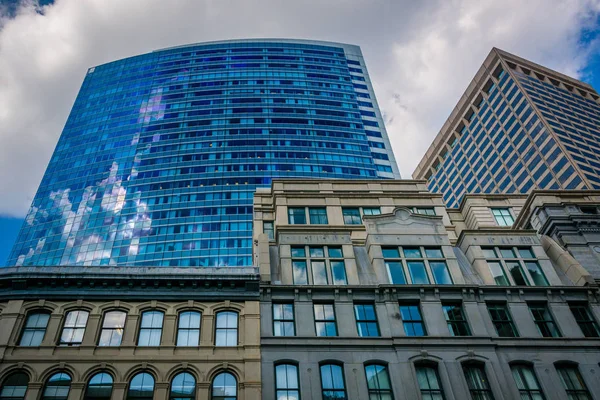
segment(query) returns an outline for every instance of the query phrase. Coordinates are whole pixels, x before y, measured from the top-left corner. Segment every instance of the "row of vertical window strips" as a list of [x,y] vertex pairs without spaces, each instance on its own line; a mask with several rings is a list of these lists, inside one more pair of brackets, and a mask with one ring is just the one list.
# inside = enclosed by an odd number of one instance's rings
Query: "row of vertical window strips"
[[[109,311],[105,313],[97,346],[120,346],[123,336],[127,314],[123,311]],[[137,344],[139,346],[160,346],[163,327],[164,313],[160,311],[147,311],[142,313]],[[184,311],[179,314],[176,346],[198,346],[200,342],[201,313],[196,311]],[[86,310],[75,310],[67,313],[59,343],[62,346],[76,346],[81,345],[89,314]],[[238,313],[231,311],[223,311],[216,314],[215,341],[215,346],[236,346],[238,342]],[[40,346],[45,335],[50,315],[46,312],[34,312],[29,315],[26,321],[19,344],[21,346]]]
[[296,246],[291,248],[292,264],[292,272],[294,284],[300,284],[304,285],[309,284],[309,277],[308,268],[310,265],[311,279],[310,283],[316,285],[327,285],[331,283],[335,285],[347,285],[347,277],[342,248],[338,246]]
[[[512,285],[523,286],[548,286],[549,284],[531,247],[496,247],[482,247],[482,251],[486,260],[493,278],[497,285],[506,286]],[[509,276],[505,273],[509,271]]]
[[383,247],[382,251],[390,283],[395,284],[429,284],[433,281],[437,284],[452,284],[453,281],[441,248],[437,247],[409,246],[401,246],[399,247]]
[[[106,372],[99,372],[91,377],[86,386],[84,400],[107,400],[111,399],[114,381],[112,375]],[[67,400],[71,385],[71,376],[65,372],[58,372],[50,377],[44,385],[41,400]],[[16,372],[7,377],[3,383],[0,392],[0,400],[18,400],[25,399],[29,382],[28,374],[21,372]],[[154,396],[155,381],[153,376],[145,371],[134,376],[129,383],[126,399],[152,400]],[[211,387],[211,400],[237,400],[237,380],[233,375],[227,372],[223,372],[214,377]],[[196,399],[196,380],[193,375],[187,372],[181,372],[172,379],[170,387],[169,399],[175,400]]]
[[[427,332],[419,302],[401,302],[399,306],[400,315],[406,336],[427,336]],[[453,336],[472,336],[466,315],[461,302],[442,302],[442,311],[446,320],[449,332]],[[376,337],[380,336],[378,321],[374,304],[363,303],[353,305],[358,335],[362,337]],[[317,336],[338,336],[336,317],[334,303],[318,303],[313,305],[315,330]],[[492,322],[499,337],[520,337],[512,318],[506,303],[488,303],[487,307]],[[295,336],[295,316],[293,303],[273,303],[273,336]],[[528,304],[533,320],[539,332],[542,337],[563,337],[546,303],[533,302]],[[570,308],[585,337],[600,337],[600,330],[597,323],[592,316],[586,305],[580,304],[571,304]]]

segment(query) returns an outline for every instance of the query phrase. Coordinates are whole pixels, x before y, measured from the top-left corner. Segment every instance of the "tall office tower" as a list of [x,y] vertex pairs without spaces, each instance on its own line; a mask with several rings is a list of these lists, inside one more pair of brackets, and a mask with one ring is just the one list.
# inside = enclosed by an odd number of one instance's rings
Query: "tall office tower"
[[[298,40],[236,40],[174,47],[105,64],[89,69],[32,205],[8,261],[8,265],[227,266],[252,266],[252,196],[257,187],[269,185],[272,177],[349,178],[398,178],[398,171],[359,46]],[[322,218],[316,214],[308,218]]]
[[494,47],[414,172],[413,177],[417,179],[427,179],[429,190],[442,193],[445,203],[451,207],[457,207],[466,193],[526,193],[533,189],[600,189],[600,103],[598,93],[589,85],[498,49]]

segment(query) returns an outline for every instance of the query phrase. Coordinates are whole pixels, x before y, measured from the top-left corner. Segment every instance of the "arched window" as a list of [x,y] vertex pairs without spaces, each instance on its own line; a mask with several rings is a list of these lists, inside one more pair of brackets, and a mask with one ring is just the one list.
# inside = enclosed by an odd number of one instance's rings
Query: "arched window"
[[320,369],[322,393],[323,400],[347,400],[343,370],[343,369],[340,365],[332,364],[321,365]]
[[154,393],[154,378],[148,373],[143,372],[134,376],[130,383],[127,394],[127,399],[144,400],[152,400]]
[[164,313],[159,311],[147,311],[142,313],[138,342],[138,346],[159,346],[161,339],[164,315]]
[[211,400],[237,400],[237,383],[236,379],[231,373],[223,372],[216,376],[213,381],[212,388],[212,393]]
[[110,311],[105,313],[101,332],[99,340],[99,346],[120,346],[122,340],[125,324],[127,314],[122,311]]
[[275,367],[276,381],[276,400],[296,400],[300,399],[299,384],[298,369],[296,365],[290,364],[280,364]]
[[561,382],[566,392],[569,399],[586,400],[591,400],[592,398],[590,393],[576,365],[570,364],[563,364],[555,366],[561,379]]
[[194,399],[196,391],[196,383],[195,379],[191,374],[186,372],[183,372],[175,376],[171,384],[170,397],[171,400],[175,400]]
[[532,366],[521,364],[516,364],[511,366],[511,370],[516,384],[521,396],[521,399],[526,400],[543,400],[545,397],[540,386]]
[[75,346],[81,345],[89,314],[87,311],[79,310],[67,312],[60,340],[60,345]]
[[45,335],[50,315],[48,312],[34,312],[29,314],[24,327],[19,345],[22,346],[40,346]]
[[494,397],[490,387],[484,367],[482,364],[474,363],[463,364],[463,370],[472,399],[477,400],[494,400]]
[[110,400],[112,394],[113,384],[113,380],[112,376],[105,372],[100,372],[93,376],[88,383],[84,399],[87,400]]
[[423,365],[417,365],[416,368],[417,379],[422,398],[430,400],[442,400],[445,398],[438,372],[436,366],[427,364]]
[[177,346],[198,346],[199,344],[200,333],[201,315],[199,312],[191,311],[186,311],[179,314],[177,341]]
[[63,372],[59,372],[51,376],[47,381],[43,391],[42,400],[66,400],[68,396],[70,390],[71,378],[67,373]]
[[369,395],[369,400],[393,400],[393,394],[387,368],[387,366],[374,364],[365,366],[365,370]]
[[216,313],[216,317],[215,346],[236,346],[238,343],[238,316],[237,312],[227,311]]
[[25,397],[27,390],[29,378],[27,374],[23,372],[15,372],[8,376],[4,381],[1,388],[0,393],[0,400],[20,400],[25,399]]

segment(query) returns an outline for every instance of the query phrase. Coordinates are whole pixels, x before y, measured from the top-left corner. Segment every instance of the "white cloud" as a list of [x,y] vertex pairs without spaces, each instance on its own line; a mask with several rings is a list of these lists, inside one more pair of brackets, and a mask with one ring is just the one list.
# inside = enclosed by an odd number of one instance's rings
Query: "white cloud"
[[197,0],[57,0],[54,5],[35,10],[34,1],[28,0],[29,7],[22,9],[14,19],[0,18],[0,184],[3,189],[0,199],[0,214],[23,216],[30,204],[88,67],[159,48],[188,43],[243,37],[290,37],[329,40],[358,44],[362,47],[380,104],[388,122],[388,129],[403,176],[407,179],[490,49],[495,46],[572,75],[577,75],[585,65],[591,47],[578,44],[580,31],[597,18],[600,11],[600,0],[505,0],[501,2],[478,0],[435,1],[387,0],[310,0],[298,2],[271,0],[240,1],[228,0],[201,1]]

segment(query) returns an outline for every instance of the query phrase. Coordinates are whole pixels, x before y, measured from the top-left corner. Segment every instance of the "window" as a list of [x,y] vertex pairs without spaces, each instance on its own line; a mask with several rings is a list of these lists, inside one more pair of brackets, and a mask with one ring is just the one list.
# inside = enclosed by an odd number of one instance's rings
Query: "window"
[[70,389],[71,382],[71,378],[68,374],[63,372],[60,372],[53,375],[48,379],[46,383],[43,391],[42,400],[67,400]]
[[27,390],[28,386],[29,378],[27,374],[22,372],[15,372],[8,376],[4,381],[0,390],[0,400],[24,400]]
[[364,207],[362,208],[363,212],[363,215],[367,216],[380,215],[381,215],[381,211],[379,207]]
[[363,222],[362,221],[359,208],[349,208],[344,207],[342,210],[344,222],[347,225],[360,224]]
[[380,365],[365,365],[365,371],[369,395],[369,400],[393,400],[393,393],[391,389],[391,385],[388,372],[386,366]]
[[488,304],[487,306],[493,323],[497,332],[500,337],[517,337],[519,336],[515,326],[514,325],[509,312],[506,304],[501,304],[497,303],[495,304]]
[[105,314],[101,332],[99,342],[99,346],[119,346],[121,343],[123,335],[125,322],[127,313],[120,311],[110,311]]
[[291,224],[306,224],[306,216],[305,209],[304,207],[298,208],[294,207],[290,207],[289,209],[288,207],[288,223]]
[[295,336],[294,313],[294,304],[281,304],[273,303],[273,326],[274,336]]
[[469,336],[471,335],[469,327],[462,308],[462,305],[458,303],[442,303],[442,308],[447,324],[451,336]]
[[105,372],[101,372],[93,376],[88,383],[86,390],[84,400],[110,400],[112,395],[113,384],[113,380],[112,376]]
[[175,376],[171,384],[170,394],[169,399],[175,400],[194,399],[196,390],[196,383],[195,379],[191,374],[186,372],[182,372]]
[[78,310],[76,311],[71,311],[67,313],[60,341],[60,345],[66,345],[70,346],[81,345],[86,326],[89,314],[87,311]]
[[512,373],[517,387],[523,400],[544,400],[545,398],[533,369],[533,368],[527,365],[519,365],[521,364],[511,366]]
[[491,209],[496,222],[499,226],[503,226],[509,227],[513,225],[514,221],[514,219],[508,208],[495,208]]
[[308,210],[309,212],[310,224],[328,224],[327,212],[325,207],[309,207]]
[[200,337],[201,313],[194,311],[184,311],[179,314],[177,340],[177,346],[198,346]]
[[592,400],[591,395],[578,369],[575,365],[558,365],[556,368],[561,380],[563,386],[567,394],[568,399],[585,400]]
[[276,383],[276,400],[296,400],[300,399],[298,367],[296,365],[288,364],[280,364],[275,367]]
[[546,304],[529,304],[529,308],[539,332],[544,337],[562,337]]
[[375,337],[380,336],[378,328],[377,319],[374,305],[370,304],[355,304],[354,307],[357,329],[359,336],[364,337]]
[[423,400],[444,400],[444,395],[437,370],[437,367],[425,365],[416,366],[417,379],[421,394]]
[[237,400],[237,380],[231,373],[223,372],[216,376],[213,381],[212,387],[212,391],[211,400]]
[[405,332],[407,336],[425,336],[427,335],[425,327],[420,310],[419,303],[409,303],[405,304],[400,304],[400,314],[402,319]]
[[164,313],[159,311],[147,311],[142,313],[140,329],[138,340],[138,346],[159,346],[161,339]]
[[223,312],[216,313],[216,337],[215,346],[236,346],[238,343],[238,315],[236,312],[227,311]]
[[148,373],[143,372],[134,376],[129,385],[127,395],[127,400],[135,399],[136,400],[152,400],[154,395],[154,385],[155,381],[153,377]]
[[302,247],[291,247],[292,265],[292,275],[294,284],[308,284],[308,276],[307,265],[310,265],[311,279],[311,283],[315,285],[328,285],[330,282],[336,285],[347,285],[347,278],[342,248],[330,246],[304,246]]
[[423,215],[434,216],[436,215],[435,210],[433,207],[415,207],[412,209],[413,213]]
[[496,284],[505,286],[510,284],[504,271],[508,271],[515,285],[525,286],[530,284],[530,282],[537,286],[548,286],[548,282],[537,260],[531,247],[483,247],[482,251],[489,267]]
[[334,364],[327,364],[320,367],[322,394],[323,400],[347,400],[347,396],[345,388],[345,383],[343,373],[343,369],[341,366]]
[[49,320],[50,314],[45,312],[35,312],[28,315],[19,345],[22,346],[34,346],[32,347],[40,346],[44,337]]
[[335,319],[334,304],[314,304],[315,324],[316,332],[317,336],[337,336],[336,317]]
[[407,284],[405,271],[407,271],[413,284],[429,284],[430,282],[427,270],[429,268],[436,284],[452,284],[452,279],[442,252],[441,248],[417,247],[383,247],[382,251],[385,262],[389,280],[393,284]]
[[479,364],[463,364],[463,370],[472,400],[495,400],[489,384],[483,365]]
[[274,225],[273,221],[263,221],[263,232],[267,235],[269,240],[274,240]]
[[600,331],[597,323],[592,316],[587,306],[582,304],[570,304],[569,306],[574,316],[576,321],[579,326],[585,337],[600,337]]

